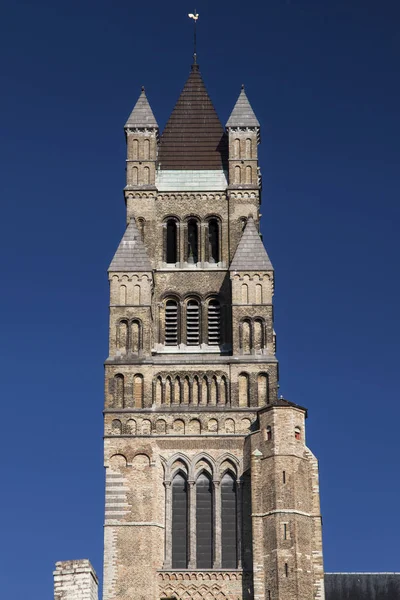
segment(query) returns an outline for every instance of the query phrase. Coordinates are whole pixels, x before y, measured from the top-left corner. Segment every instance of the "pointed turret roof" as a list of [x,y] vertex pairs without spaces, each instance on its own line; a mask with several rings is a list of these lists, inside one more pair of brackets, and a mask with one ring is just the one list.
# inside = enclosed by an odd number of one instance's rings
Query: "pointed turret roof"
[[108,271],[114,272],[127,271],[125,272],[136,271],[151,271],[152,267],[150,261],[146,248],[141,238],[134,219],[131,219],[126,229],[123,237],[109,267]]
[[273,267],[264,246],[252,216],[249,216],[248,220],[240,241],[237,247],[234,257],[230,266],[230,271],[241,271],[245,270],[256,271],[269,271],[273,270]]
[[244,86],[243,85],[240,94],[226,125],[226,127],[260,127],[259,122],[252,108],[245,92]]
[[158,128],[158,125],[151,108],[146,95],[144,87],[143,86],[140,96],[125,125],[125,128],[130,127],[136,127],[141,128],[145,127],[152,128]]
[[219,119],[205,86],[197,64],[194,64],[181,94],[169,119],[161,137],[158,157],[161,170],[223,170],[226,160],[226,138],[223,127]]

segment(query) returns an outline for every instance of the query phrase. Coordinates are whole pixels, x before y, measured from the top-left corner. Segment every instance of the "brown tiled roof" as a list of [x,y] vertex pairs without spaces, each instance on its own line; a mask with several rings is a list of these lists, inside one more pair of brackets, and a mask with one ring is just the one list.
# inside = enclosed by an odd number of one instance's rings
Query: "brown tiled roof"
[[158,159],[160,168],[164,170],[216,170],[225,168],[227,149],[226,138],[224,130],[209,96],[197,65],[192,65],[191,72],[161,137]]

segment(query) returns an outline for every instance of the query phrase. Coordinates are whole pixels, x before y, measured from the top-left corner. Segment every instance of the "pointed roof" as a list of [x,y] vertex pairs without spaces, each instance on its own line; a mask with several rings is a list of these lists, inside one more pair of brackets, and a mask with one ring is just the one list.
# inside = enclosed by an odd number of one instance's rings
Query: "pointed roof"
[[169,119],[161,137],[158,157],[160,168],[164,170],[223,170],[226,160],[226,135],[205,86],[197,64],[194,64],[181,94]]
[[245,92],[244,86],[243,85],[240,94],[226,125],[226,127],[260,127],[260,124],[252,108]]
[[125,128],[130,127],[136,127],[141,128],[145,127],[152,128],[158,128],[158,125],[151,108],[146,95],[144,87],[142,87],[142,91],[137,102],[128,119],[125,125]]
[[152,267],[148,255],[146,248],[142,240],[134,219],[131,219],[126,229],[123,237],[109,267],[108,271],[114,272],[127,271],[125,272],[136,271],[151,271]]
[[241,271],[245,270],[256,271],[269,271],[273,270],[273,267],[264,246],[252,216],[249,216],[248,220],[240,241],[237,247],[234,257],[230,266],[230,271]]

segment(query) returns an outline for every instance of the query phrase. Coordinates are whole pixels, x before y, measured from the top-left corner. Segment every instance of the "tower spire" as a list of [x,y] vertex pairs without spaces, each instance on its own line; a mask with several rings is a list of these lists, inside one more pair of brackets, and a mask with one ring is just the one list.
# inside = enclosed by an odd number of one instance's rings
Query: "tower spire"
[[197,23],[199,16],[195,8],[194,13],[190,13],[188,14],[189,18],[193,19],[194,23],[194,44],[193,63],[195,65],[197,65]]

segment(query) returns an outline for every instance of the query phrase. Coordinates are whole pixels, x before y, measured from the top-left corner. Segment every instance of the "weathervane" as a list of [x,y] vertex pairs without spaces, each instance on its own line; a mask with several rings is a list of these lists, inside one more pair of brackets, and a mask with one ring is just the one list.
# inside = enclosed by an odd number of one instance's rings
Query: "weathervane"
[[195,9],[194,13],[190,13],[189,12],[188,17],[194,20],[194,53],[193,57],[194,61],[194,64],[197,64],[197,27],[196,29],[197,22],[199,15]]

